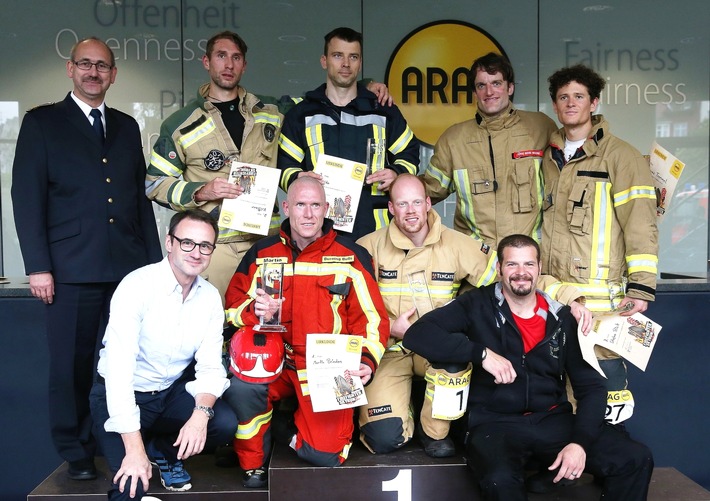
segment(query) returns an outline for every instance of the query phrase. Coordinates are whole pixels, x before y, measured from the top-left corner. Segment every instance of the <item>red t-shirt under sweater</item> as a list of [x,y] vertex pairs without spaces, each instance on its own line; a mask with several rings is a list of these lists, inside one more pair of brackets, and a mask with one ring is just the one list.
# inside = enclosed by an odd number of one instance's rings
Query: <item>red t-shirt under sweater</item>
[[523,318],[513,314],[514,320],[522,336],[524,345],[524,352],[527,353],[543,339],[545,334],[546,319],[548,310],[547,302],[541,294],[536,292],[537,304],[535,314],[530,318]]

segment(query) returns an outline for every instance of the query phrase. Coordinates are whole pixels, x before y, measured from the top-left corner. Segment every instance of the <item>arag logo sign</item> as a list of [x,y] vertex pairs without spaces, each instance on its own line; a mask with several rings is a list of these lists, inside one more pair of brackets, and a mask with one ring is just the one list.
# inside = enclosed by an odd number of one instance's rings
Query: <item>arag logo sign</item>
[[398,45],[389,60],[385,77],[385,81],[407,121],[419,140],[433,147],[439,137],[450,125],[473,118],[475,111],[475,94],[469,82],[470,67],[475,59],[490,52],[506,55],[501,46],[488,33],[473,25],[458,21],[438,21],[420,27],[408,34]]

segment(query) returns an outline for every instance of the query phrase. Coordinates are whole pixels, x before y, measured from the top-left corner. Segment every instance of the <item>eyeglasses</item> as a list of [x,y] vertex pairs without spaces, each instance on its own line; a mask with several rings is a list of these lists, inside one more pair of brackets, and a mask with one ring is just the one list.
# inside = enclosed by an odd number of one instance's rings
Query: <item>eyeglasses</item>
[[179,243],[181,250],[187,253],[192,252],[197,245],[198,245],[200,254],[205,255],[211,255],[214,251],[216,246],[207,242],[197,243],[189,239],[182,239],[177,237],[173,235],[170,235],[172,239],[177,240]]
[[102,73],[106,73],[110,71],[113,67],[113,66],[101,61],[97,62],[98,63],[93,63],[87,60],[81,60],[79,61],[72,61],[75,66],[82,70],[87,71],[91,70],[92,66],[96,66],[97,71]]
[[405,209],[411,206],[415,208],[418,208],[422,206],[425,202],[425,200],[421,199],[417,199],[409,203],[410,202],[401,201],[394,203],[395,206],[400,209]]

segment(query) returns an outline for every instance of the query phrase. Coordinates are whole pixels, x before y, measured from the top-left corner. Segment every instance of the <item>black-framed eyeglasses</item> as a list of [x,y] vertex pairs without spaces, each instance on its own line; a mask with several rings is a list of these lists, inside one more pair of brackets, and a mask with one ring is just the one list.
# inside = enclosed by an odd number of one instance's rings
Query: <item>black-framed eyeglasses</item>
[[202,242],[198,244],[190,239],[182,239],[177,237],[173,235],[170,235],[172,239],[177,240],[179,244],[181,250],[187,253],[192,252],[196,246],[198,246],[200,254],[205,255],[211,255],[214,251],[216,247],[215,245],[207,242]]
[[81,60],[79,61],[71,61],[75,66],[82,70],[87,71],[91,70],[92,66],[96,66],[97,71],[102,73],[106,73],[110,71],[114,67],[109,64],[102,61],[97,62],[93,63],[87,60]]

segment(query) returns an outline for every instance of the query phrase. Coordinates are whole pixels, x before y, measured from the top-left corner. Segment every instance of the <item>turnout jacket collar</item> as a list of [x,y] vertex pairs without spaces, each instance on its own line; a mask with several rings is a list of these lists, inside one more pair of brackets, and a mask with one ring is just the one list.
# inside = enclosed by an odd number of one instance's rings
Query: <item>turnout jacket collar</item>
[[[441,220],[436,211],[432,209],[428,212],[427,219],[427,223],[429,227],[429,231],[422,246],[423,247],[427,247],[434,244],[440,240],[442,229]],[[395,247],[407,251],[416,248],[413,242],[392,222],[388,226],[388,235],[390,240]]]
[[483,129],[491,131],[497,131],[513,127],[520,119],[512,103],[509,103],[507,107],[494,117],[489,116],[480,111],[477,111],[475,117],[476,123]]
[[320,253],[329,248],[335,240],[337,234],[333,229],[334,221],[325,217],[322,230],[323,235],[310,244],[304,249],[299,249],[295,242],[292,240],[291,233],[290,220],[287,218],[281,223],[280,236],[282,243],[294,251],[294,257],[305,252],[313,252]]
[[[248,110],[256,112],[264,108],[264,105],[259,98],[252,94],[249,94],[244,87],[238,85],[238,92],[240,112],[244,115],[246,115]],[[200,108],[206,111],[216,108],[214,104],[208,100],[210,85],[208,82],[199,87],[197,94],[196,101]]]
[[[603,145],[604,138],[608,136],[609,130],[609,125],[604,116],[599,114],[592,117],[592,129],[589,136],[581,147],[575,153],[570,160],[585,156],[590,157],[596,156],[600,154],[600,150]],[[550,141],[550,146],[555,150],[563,151],[566,139],[564,128],[561,128],[552,134]],[[558,164],[561,158],[564,164],[564,154],[563,153],[554,157]]]
[[[354,99],[344,107],[352,107],[362,112],[367,112],[377,109],[379,106],[376,95],[368,90],[363,86],[359,84],[357,86],[357,97]],[[330,101],[326,94],[326,85],[325,83],[313,90],[306,93],[305,98],[307,100],[320,102],[336,108],[341,108]]]

